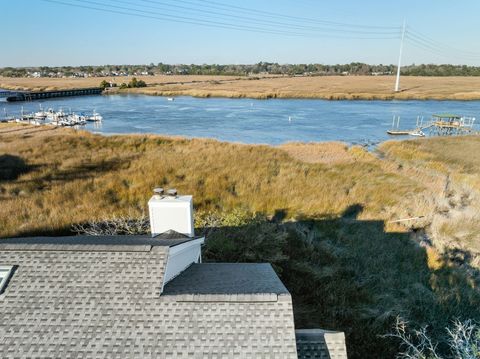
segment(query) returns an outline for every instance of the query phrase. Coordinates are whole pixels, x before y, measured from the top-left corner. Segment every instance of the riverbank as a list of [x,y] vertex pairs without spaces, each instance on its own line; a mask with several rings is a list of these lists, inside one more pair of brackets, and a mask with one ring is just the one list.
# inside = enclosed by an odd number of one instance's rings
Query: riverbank
[[[480,298],[474,277],[468,269],[474,268],[478,245],[480,136],[437,138],[398,142],[391,141],[380,145],[378,154],[373,154],[358,146],[348,146],[339,142],[319,143],[292,143],[280,146],[244,145],[205,139],[188,139],[149,135],[104,136],[62,128],[0,124],[0,236],[53,235],[72,234],[72,225],[123,216],[134,220],[144,214],[153,187],[162,186],[194,195],[197,233],[207,233],[204,261],[240,261],[271,262],[293,295],[297,325],[303,327],[322,327],[346,331],[350,358],[393,357],[398,350],[397,343],[380,336],[390,331],[396,315],[400,315],[415,328],[427,323],[433,330],[442,329],[454,318],[480,319],[477,308]],[[450,261],[450,251],[456,248],[457,257]],[[394,222],[417,216],[415,220]],[[465,253],[462,260],[457,253]]]
[[[253,98],[258,99],[283,98],[344,100],[480,100],[480,77],[426,77],[404,76],[401,80],[401,91],[397,93],[393,91],[395,79],[393,76],[328,76],[316,77],[248,76],[243,77],[233,76],[177,76],[157,75],[159,76],[137,76],[148,85],[144,88],[119,90],[118,88],[113,89],[111,93],[123,93],[127,92],[161,96],[227,97],[228,98]],[[97,86],[103,80],[113,80],[118,86],[123,82],[127,83],[132,77],[63,79],[49,78],[8,78],[0,77],[0,88],[19,90],[54,90],[58,89]]]

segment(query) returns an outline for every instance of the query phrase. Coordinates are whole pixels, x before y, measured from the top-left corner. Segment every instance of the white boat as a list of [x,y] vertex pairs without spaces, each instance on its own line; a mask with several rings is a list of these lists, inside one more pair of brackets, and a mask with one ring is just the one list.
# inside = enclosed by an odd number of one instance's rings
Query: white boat
[[12,116],[9,116],[7,113],[6,108],[4,108],[4,116],[1,120],[0,118],[0,122],[14,122],[15,120],[16,119]]
[[34,118],[38,120],[44,120],[48,117],[47,116],[45,113],[41,112],[37,112],[34,114]]
[[58,125],[65,126],[73,126],[77,125],[73,122],[67,119],[60,119],[62,120],[58,121]]
[[48,118],[51,120],[53,124],[57,124],[57,126],[61,122],[66,120],[68,116],[68,114],[63,111],[63,109],[58,110],[60,111],[53,111],[49,112]]
[[419,130],[416,130],[409,132],[409,135],[414,136],[420,137],[424,137],[426,136],[424,132],[422,130],[418,129]]
[[40,104],[40,111],[34,113],[34,118],[38,120],[45,120],[47,117],[49,113],[47,111],[43,110],[42,106]]
[[92,115],[92,116],[87,117],[86,120],[89,121],[93,121],[95,122],[102,121],[103,117],[98,113],[94,110],[94,111]]
[[35,117],[33,113],[31,113],[29,114],[24,112],[23,106],[22,105],[21,112],[21,116],[20,118],[22,122],[27,122],[34,119]]
[[52,120],[53,120],[56,112],[51,108],[50,108],[46,111],[47,113],[47,119]]
[[167,101],[174,101],[174,98],[172,97],[167,97]]
[[82,125],[86,124],[86,117],[84,116],[78,115],[74,113],[71,114],[66,117],[66,122],[70,123],[68,124],[71,125]]

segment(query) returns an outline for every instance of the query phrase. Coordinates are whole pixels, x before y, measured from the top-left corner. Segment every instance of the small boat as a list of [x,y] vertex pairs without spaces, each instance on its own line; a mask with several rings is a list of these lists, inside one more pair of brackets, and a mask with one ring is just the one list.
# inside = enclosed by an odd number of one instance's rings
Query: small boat
[[37,112],[34,114],[34,118],[37,120],[45,120],[47,117],[47,115],[42,112]]
[[58,120],[58,124],[62,126],[75,126],[76,124],[74,122],[70,121],[67,119],[63,119],[59,121]]
[[418,129],[416,130],[415,130],[409,133],[409,135],[413,136],[424,137],[426,136],[424,132],[422,130]]
[[93,116],[90,116],[86,117],[87,122],[88,121],[92,121],[96,122],[104,120],[103,119],[103,117],[98,113],[94,110],[93,114],[91,115]]
[[7,113],[6,108],[4,108],[4,116],[1,120],[0,118],[0,122],[14,122],[15,120],[16,119],[12,116],[9,116]]
[[387,130],[387,134],[392,135],[410,135],[411,132],[410,131],[396,130]]
[[48,118],[51,120],[52,124],[59,125],[60,125],[67,119],[68,115],[68,114],[63,111],[63,109],[59,109],[61,110],[55,112],[55,111],[50,112]]
[[29,114],[24,112],[23,106],[22,105],[21,112],[21,116],[20,118],[21,122],[26,122],[32,120],[34,120],[35,117],[33,113],[31,113]]
[[44,120],[48,117],[49,113],[48,111],[43,110],[42,106],[40,104],[40,111],[34,113],[34,118],[38,120]]
[[54,119],[56,113],[55,112],[52,108],[50,108],[46,111],[47,113],[47,119],[52,120]]
[[172,97],[167,97],[167,101],[174,101],[174,98]]
[[78,115],[74,113],[68,115],[66,121],[67,123],[68,121],[69,125],[85,125],[86,123],[86,117],[81,115]]

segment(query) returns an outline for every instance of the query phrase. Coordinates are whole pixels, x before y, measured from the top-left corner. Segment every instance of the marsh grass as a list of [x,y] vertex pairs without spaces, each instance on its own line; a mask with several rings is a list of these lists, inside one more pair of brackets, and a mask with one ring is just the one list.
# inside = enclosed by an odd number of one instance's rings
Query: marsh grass
[[[25,231],[61,232],[75,223],[98,217],[103,218],[113,214],[122,215],[133,208],[140,213],[144,208],[154,186],[176,187],[180,193],[192,193],[195,197],[195,206],[198,211],[227,212],[239,207],[255,212],[270,214],[279,209],[285,210],[288,218],[318,218],[341,213],[353,203],[361,203],[366,207],[362,215],[366,217],[388,217],[389,209],[410,192],[422,189],[411,179],[384,171],[379,163],[368,156],[364,159],[348,154],[356,161],[325,163],[307,163],[293,158],[284,150],[266,146],[254,146],[219,142],[214,140],[169,138],[157,136],[113,136],[107,137],[69,130],[45,131],[30,129],[18,132],[9,132],[3,125],[0,129],[0,153],[7,154],[25,165],[27,170],[15,180],[0,180],[0,194],[3,204],[0,210],[1,236],[19,235]],[[396,190],[390,191],[394,183]]]
[[[454,247],[471,251],[476,256],[480,255],[480,176],[480,136],[465,136],[464,137],[434,138],[423,141],[388,142],[383,144],[380,149],[386,156],[388,160],[392,161],[399,165],[406,171],[415,171],[417,175],[427,186],[427,191],[431,192],[430,200],[424,209],[430,211],[430,219],[429,232],[437,247],[442,248],[450,248]],[[475,260],[480,264],[480,258]]]
[[[479,77],[425,77],[407,76],[402,79],[402,91],[398,92],[393,91],[395,80],[393,76],[310,76],[296,77],[268,75],[243,76],[176,75],[172,76],[157,75],[155,76],[138,76],[138,79],[147,82],[147,87],[140,89],[127,89],[113,92],[128,93],[139,93],[151,95],[174,96],[185,95],[199,97],[217,97],[269,99],[274,98],[315,98],[331,100],[347,100],[436,99],[469,100],[480,99],[480,93],[479,89],[480,81]],[[104,78],[10,78],[0,77],[0,88],[19,90],[42,90],[98,86]],[[132,77],[115,77],[118,86],[123,82],[128,83]]]

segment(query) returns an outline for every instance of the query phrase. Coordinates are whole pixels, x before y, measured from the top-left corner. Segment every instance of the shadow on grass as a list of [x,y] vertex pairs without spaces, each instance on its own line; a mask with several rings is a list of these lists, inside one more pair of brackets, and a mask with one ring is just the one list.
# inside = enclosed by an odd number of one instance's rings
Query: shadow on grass
[[[83,163],[63,169],[54,169],[44,176],[36,179],[46,181],[52,180],[57,181],[68,181],[78,179],[82,179],[94,177],[99,173],[114,171],[118,169],[125,164],[130,162],[131,158],[114,158],[112,159],[107,159],[94,162]],[[12,181],[16,180],[22,175],[33,171],[43,167],[50,167],[50,165],[44,164],[30,164],[23,158],[19,156],[7,154],[0,155],[0,181]]]
[[[408,233],[386,233],[383,221],[357,219],[363,206],[355,205],[346,209],[341,217],[316,219],[303,218],[295,222],[282,221],[289,216],[286,210],[280,209],[269,220],[255,219],[245,225],[200,229],[208,235],[202,257],[207,262],[270,262],[292,295],[294,306],[296,328],[319,328],[345,331],[349,358],[393,358],[400,351],[399,342],[382,336],[392,332],[397,315],[409,322],[410,328],[415,329],[428,325],[430,335],[434,341],[445,342],[445,328],[455,319],[480,321],[480,298],[478,272],[471,264],[469,252],[454,250],[445,252],[445,264],[433,266],[427,250],[413,241]],[[19,233],[19,236],[48,235],[72,235],[70,227],[52,230]]]
[[80,179],[86,179],[96,177],[100,173],[104,173],[118,170],[122,166],[125,161],[122,159],[110,159],[108,160],[104,160],[93,162],[86,163],[70,167],[66,169],[60,169],[51,173],[47,174],[42,180],[53,181],[70,181]]
[[[233,262],[271,262],[293,297],[296,328],[324,328],[344,331],[347,336],[347,345],[350,358],[393,358],[399,350],[399,343],[381,336],[391,332],[397,315],[410,322],[412,329],[428,325],[434,338],[440,340],[445,328],[456,318],[480,320],[480,293],[472,276],[455,266],[444,266],[435,270],[430,268],[426,250],[413,241],[408,233],[386,233],[383,221],[368,221],[356,219],[362,210],[361,204],[347,208],[342,217],[317,220],[304,219],[296,222],[263,221],[239,227],[209,228],[204,255],[204,261]],[[272,218],[283,217],[286,213],[282,210]],[[463,266],[469,266],[469,262],[463,262]]]
[[[70,181],[88,179],[96,177],[100,174],[118,170],[124,165],[129,163],[129,159],[113,158],[115,159],[102,160],[75,165],[64,168],[58,168],[54,167],[50,164],[41,164],[35,165],[27,164],[22,158],[14,156],[9,157],[15,157],[15,161],[5,161],[5,181],[14,181],[21,175],[43,168],[48,168],[47,172],[35,177],[32,179],[17,180],[16,184],[23,185],[35,185],[42,189],[46,187],[52,182],[68,182]],[[2,164],[0,155],[0,176],[2,173]],[[10,173],[14,174],[7,177]]]
[[73,231],[71,226],[67,226],[63,227],[47,228],[43,228],[32,230],[27,230],[19,231],[14,237],[20,238],[23,237],[36,237],[43,236],[47,237],[70,236],[78,234]]
[[0,182],[9,181],[14,181],[20,176],[27,173],[32,171],[40,167],[36,165],[31,165],[27,164],[25,160],[18,156],[7,154],[3,154],[5,155],[0,155]]

